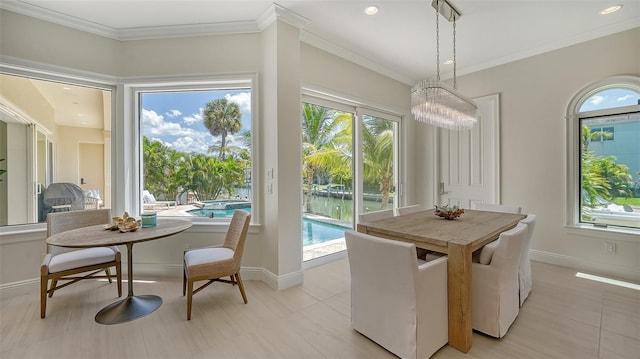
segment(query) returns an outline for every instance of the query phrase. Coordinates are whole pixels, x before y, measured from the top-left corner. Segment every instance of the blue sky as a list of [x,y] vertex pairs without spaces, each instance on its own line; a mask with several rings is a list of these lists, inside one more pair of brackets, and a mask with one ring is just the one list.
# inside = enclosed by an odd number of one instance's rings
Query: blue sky
[[[221,137],[213,138],[205,126],[202,117],[202,110],[207,102],[220,98],[226,98],[230,101],[238,104],[242,113],[242,126],[240,133],[251,129],[251,92],[247,90],[194,91],[174,92],[147,92],[142,95],[142,134],[153,141],[160,141],[171,148],[183,152],[207,153],[208,147],[218,141]],[[227,141],[233,143],[234,135],[227,136]]]
[[611,89],[598,92],[585,101],[581,107],[580,112],[592,111],[593,110],[609,108],[620,107],[624,106],[637,105],[639,97],[637,93],[630,90],[615,89]]

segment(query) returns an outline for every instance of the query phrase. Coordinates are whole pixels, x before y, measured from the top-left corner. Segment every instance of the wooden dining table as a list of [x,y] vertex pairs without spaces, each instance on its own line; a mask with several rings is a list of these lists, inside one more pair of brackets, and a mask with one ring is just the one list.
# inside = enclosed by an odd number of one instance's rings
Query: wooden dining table
[[471,305],[472,277],[472,252],[482,247],[486,244],[498,238],[499,234],[516,226],[526,215],[473,210],[467,210],[457,219],[447,220],[435,215],[434,209],[426,210],[365,223],[358,224],[357,230],[374,236],[414,243],[416,247],[441,253],[448,254],[448,311],[449,345],[467,354],[472,345],[472,309]]
[[59,233],[51,236],[46,239],[47,244],[64,247],[81,248],[122,245],[127,245],[128,287],[128,294],[126,298],[115,302],[105,307],[96,314],[95,321],[101,324],[118,324],[143,317],[159,308],[162,303],[162,298],[156,295],[135,295],[133,289],[133,263],[132,256],[133,244],[171,236],[186,230],[193,226],[189,220],[161,218],[157,220],[157,225],[152,227],[143,227],[131,232],[122,233],[118,230],[105,230],[111,225],[97,225],[85,227]]

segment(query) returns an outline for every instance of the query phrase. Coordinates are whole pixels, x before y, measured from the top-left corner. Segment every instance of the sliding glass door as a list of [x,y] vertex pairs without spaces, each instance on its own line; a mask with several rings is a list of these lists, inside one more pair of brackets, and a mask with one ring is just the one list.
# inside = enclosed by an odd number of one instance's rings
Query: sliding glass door
[[303,207],[302,220],[303,260],[306,261],[345,250],[344,231],[355,227],[359,213],[395,208],[397,199],[395,192],[397,181],[398,136],[399,118],[376,111],[317,98],[305,97],[302,106],[302,157]]

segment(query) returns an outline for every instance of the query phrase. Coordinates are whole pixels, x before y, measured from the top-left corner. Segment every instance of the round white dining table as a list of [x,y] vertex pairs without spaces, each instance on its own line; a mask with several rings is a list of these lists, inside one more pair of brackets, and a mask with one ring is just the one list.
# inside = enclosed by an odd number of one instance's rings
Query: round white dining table
[[49,244],[62,247],[83,248],[106,246],[126,245],[127,249],[128,287],[128,294],[126,298],[110,304],[99,311],[95,317],[95,321],[102,324],[117,324],[137,319],[147,315],[158,309],[162,303],[162,298],[156,295],[135,295],[133,291],[133,267],[132,254],[133,244],[167,237],[184,231],[191,227],[192,223],[186,220],[158,218],[156,227],[143,227],[131,232],[121,232],[117,230],[106,230],[103,224],[85,227],[59,233],[51,236],[45,241]]

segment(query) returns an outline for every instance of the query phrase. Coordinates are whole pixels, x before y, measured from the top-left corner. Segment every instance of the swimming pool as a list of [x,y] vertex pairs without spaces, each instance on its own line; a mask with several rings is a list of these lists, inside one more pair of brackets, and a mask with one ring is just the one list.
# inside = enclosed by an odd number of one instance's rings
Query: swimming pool
[[[303,246],[321,243],[345,237],[344,236],[344,232],[350,228],[321,221],[307,218],[303,218],[302,231]],[[195,216],[206,217],[211,217],[212,214],[214,218],[221,217],[232,217],[233,215],[234,209],[195,209],[187,211],[187,212]],[[251,212],[251,208],[241,208],[246,211]]]
[[332,224],[307,218],[303,218],[302,230],[303,234],[303,246],[321,243],[344,237],[344,232],[351,228]]

